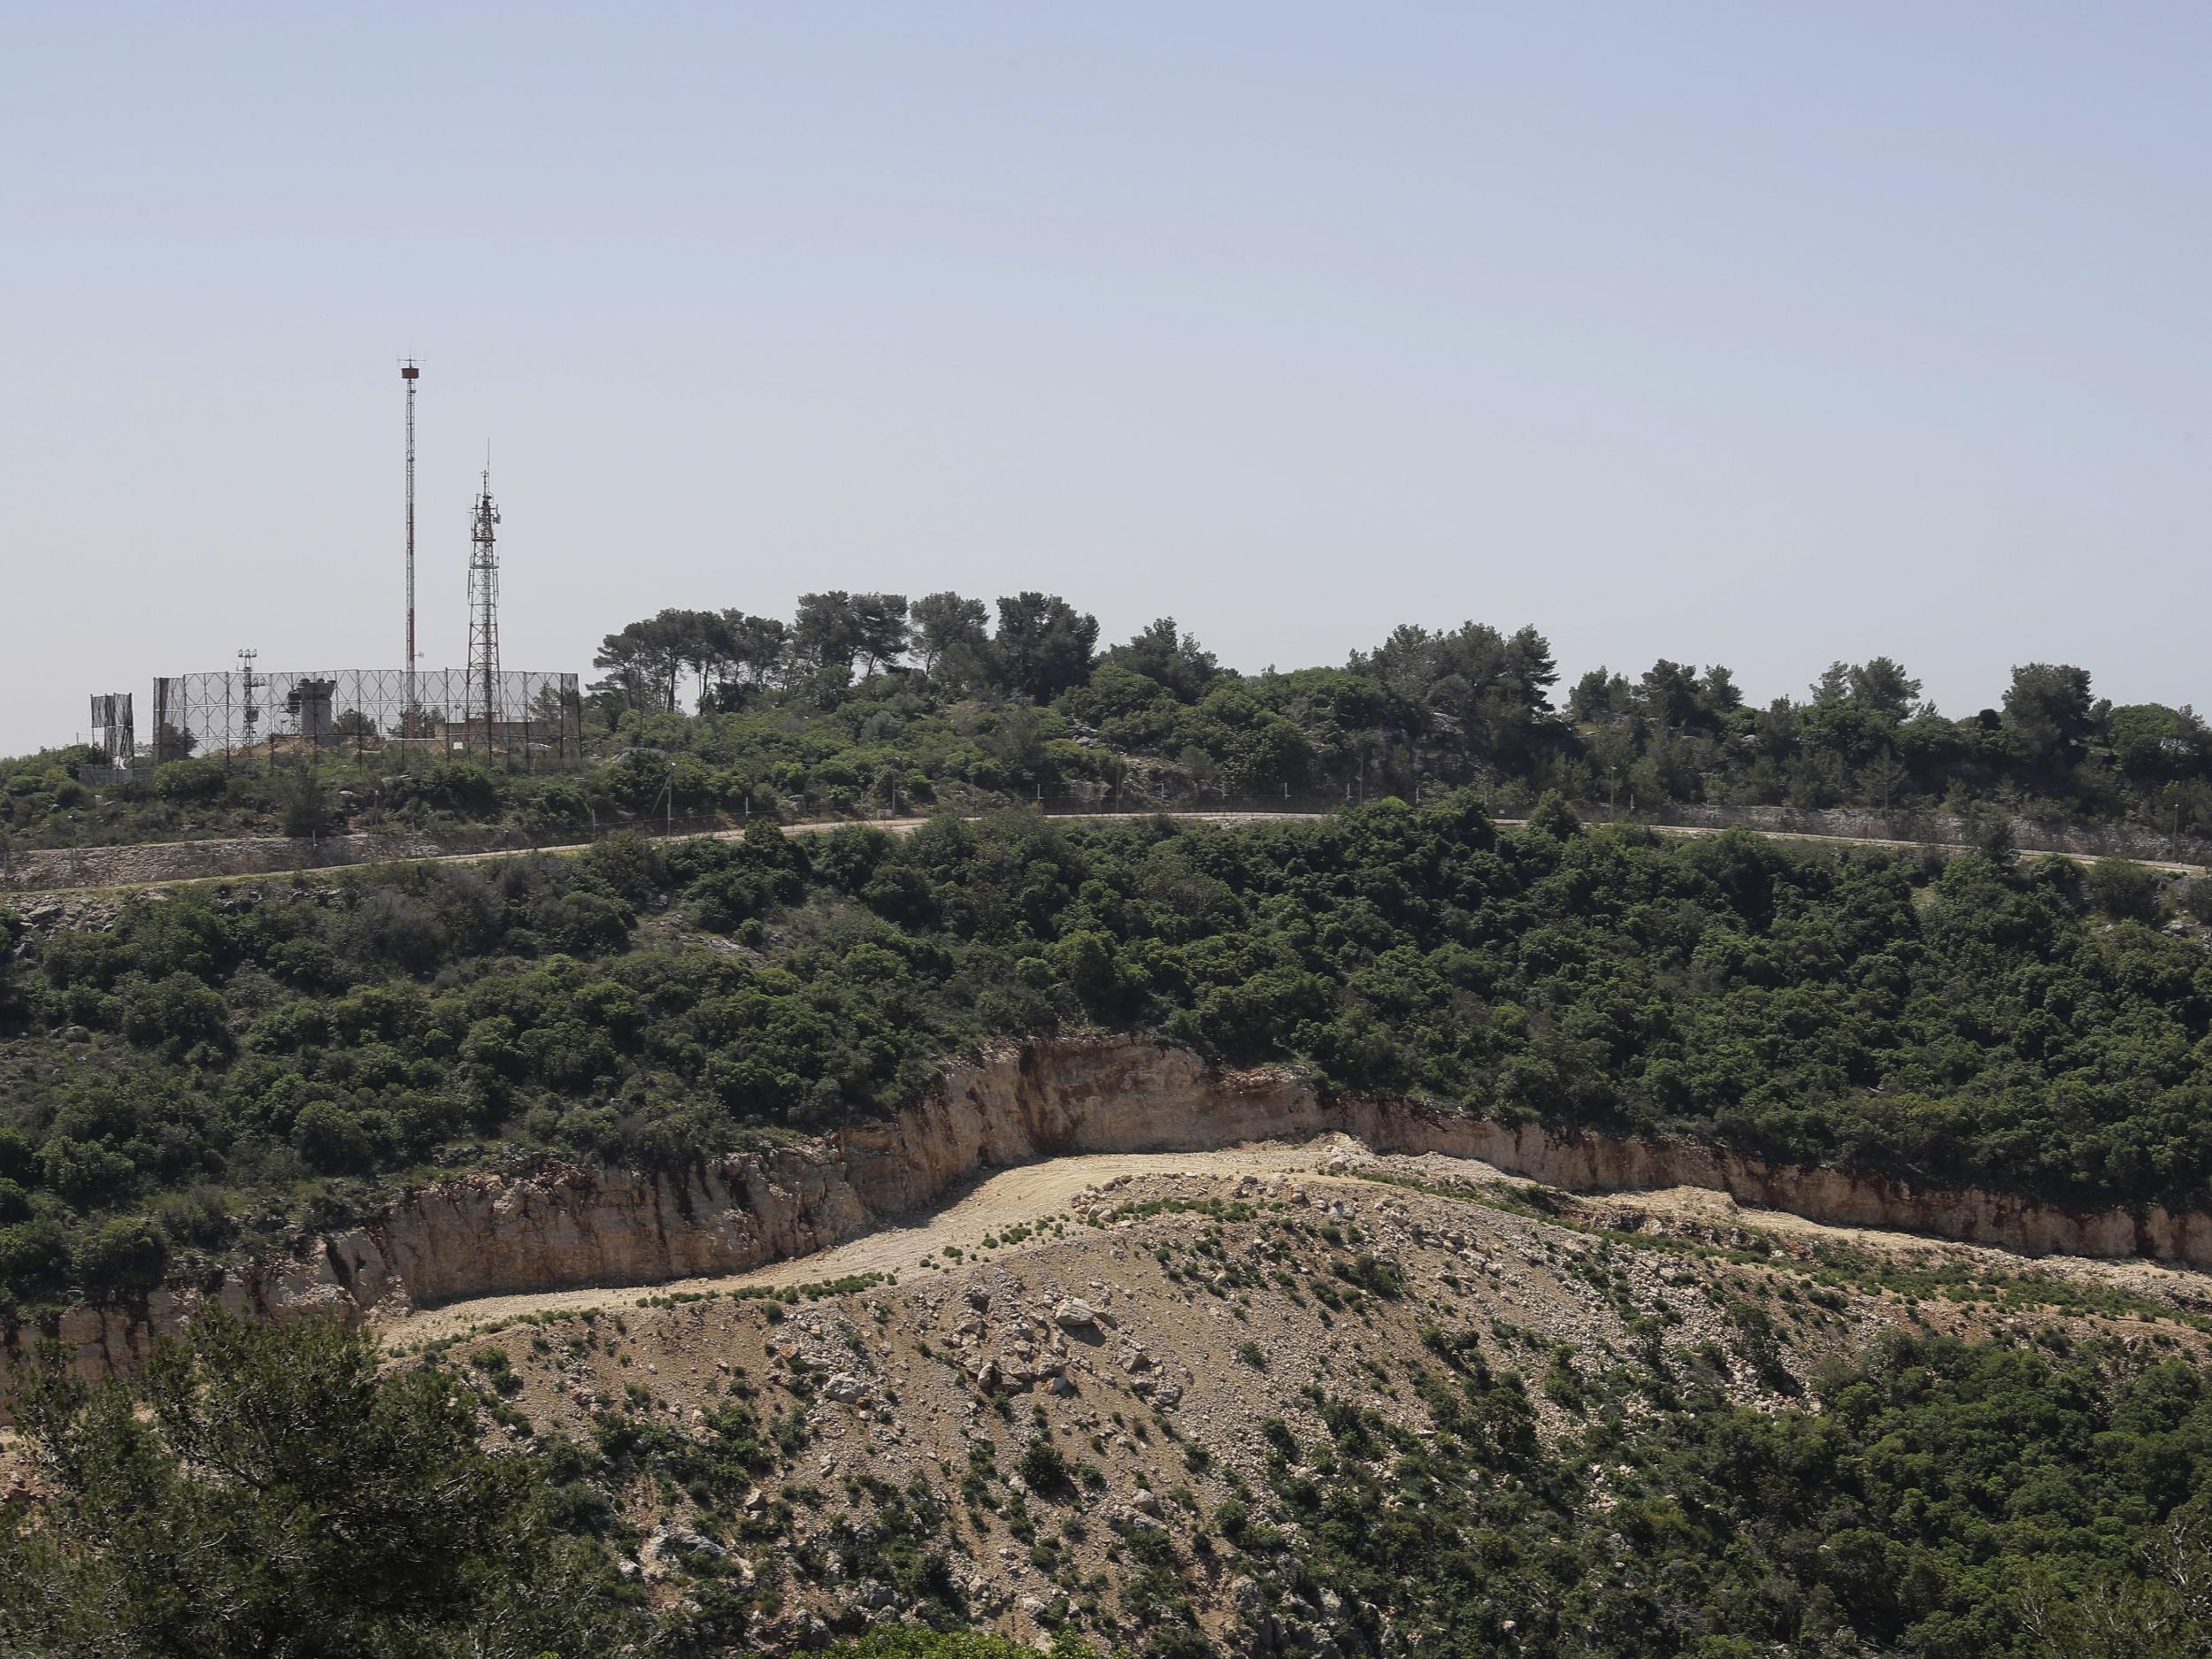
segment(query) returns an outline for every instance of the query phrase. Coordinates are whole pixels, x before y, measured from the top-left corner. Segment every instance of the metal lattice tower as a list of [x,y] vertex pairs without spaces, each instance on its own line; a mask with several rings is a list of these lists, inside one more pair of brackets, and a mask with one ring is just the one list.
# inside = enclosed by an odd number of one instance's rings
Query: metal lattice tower
[[255,695],[264,685],[254,671],[257,652],[250,648],[242,648],[237,653],[242,703],[241,724],[243,733],[243,746],[250,750],[256,740],[256,733],[262,711]]
[[411,738],[416,736],[416,701],[414,679],[418,659],[415,621],[415,398],[419,370],[413,359],[403,359],[400,371],[405,388],[405,635],[404,670],[407,681],[403,718],[404,736]]
[[472,511],[472,553],[469,568],[470,629],[468,669],[470,718],[482,719],[486,753],[491,754],[502,710],[498,708],[499,666],[497,616],[498,577],[495,528],[501,519],[489,489],[488,466],[483,472],[481,488]]

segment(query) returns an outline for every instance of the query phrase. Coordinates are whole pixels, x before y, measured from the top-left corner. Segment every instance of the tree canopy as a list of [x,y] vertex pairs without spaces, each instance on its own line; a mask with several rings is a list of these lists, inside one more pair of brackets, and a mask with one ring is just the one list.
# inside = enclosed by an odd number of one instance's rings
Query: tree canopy
[[72,1293],[111,1296],[260,1241],[238,1217],[340,1212],[373,1202],[373,1181],[472,1163],[495,1144],[631,1164],[680,1165],[764,1133],[886,1112],[923,1090],[948,1056],[986,1041],[1101,1027],[1158,1034],[1231,1065],[1294,1061],[1333,1087],[1561,1127],[1691,1136],[1769,1158],[2014,1191],[2070,1205],[2212,1206],[2212,964],[2197,939],[2165,929],[2177,894],[2139,865],[1793,849],[1741,832],[1685,842],[1627,827],[1587,828],[1555,796],[1502,833],[1468,795],[1240,829],[1145,818],[1085,828],[1015,812],[977,824],[941,818],[903,838],[864,826],[788,837],[763,821],[740,840],[657,844],[617,836],[577,856],[521,856],[483,870],[432,864],[132,902],[111,926],[43,933],[0,972],[0,1295],[31,1309]]
[[256,1327],[212,1311],[194,1321],[188,1346],[165,1342],[147,1365],[140,1402],[120,1382],[88,1387],[55,1366],[22,1379],[16,1404],[22,1432],[52,1490],[36,1512],[0,1518],[0,1655],[91,1659],[521,1659],[602,1651],[624,1628],[603,1556],[559,1536],[549,1520],[543,1478],[528,1459],[480,1450],[478,1400],[449,1372],[427,1366],[387,1373],[373,1340],[319,1318]]

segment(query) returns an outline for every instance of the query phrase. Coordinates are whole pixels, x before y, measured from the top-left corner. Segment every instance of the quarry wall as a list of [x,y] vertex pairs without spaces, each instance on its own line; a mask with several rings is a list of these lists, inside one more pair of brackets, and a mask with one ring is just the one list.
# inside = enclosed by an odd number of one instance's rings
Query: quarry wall
[[229,1271],[210,1286],[171,1285],[126,1304],[71,1307],[42,1325],[6,1332],[4,1348],[21,1352],[45,1335],[60,1340],[85,1376],[133,1369],[155,1341],[211,1302],[258,1317],[331,1314],[349,1322],[465,1298],[737,1273],[844,1242],[897,1215],[928,1207],[984,1169],[1081,1152],[1204,1151],[1246,1141],[1347,1133],[1381,1152],[1468,1156],[1568,1191],[1592,1193],[1694,1186],[1825,1224],[1915,1232],[2032,1255],[2144,1258],[2212,1268],[2212,1215],[2163,1210],[2075,1212],[2001,1193],[1914,1186],[1870,1175],[1774,1164],[1691,1142],[1560,1133],[1440,1112],[1412,1103],[1333,1095],[1286,1071],[1218,1072],[1186,1050],[1136,1038],[1090,1038],[1031,1042],[950,1068],[933,1090],[891,1118],[682,1172],[651,1173],[557,1165],[518,1174],[478,1173],[403,1192],[368,1223],[303,1237],[290,1254]]

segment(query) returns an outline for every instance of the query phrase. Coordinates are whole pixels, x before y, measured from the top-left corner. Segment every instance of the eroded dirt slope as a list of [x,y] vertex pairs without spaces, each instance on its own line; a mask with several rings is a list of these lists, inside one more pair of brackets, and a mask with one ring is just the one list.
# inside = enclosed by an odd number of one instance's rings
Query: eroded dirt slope
[[1887,1329],[2111,1337],[2131,1346],[2200,1346],[2204,1333],[2173,1311],[2193,1300],[2202,1278],[2129,1263],[2029,1263],[1970,1247],[1828,1228],[1741,1210],[1706,1192],[1578,1200],[1448,1157],[1379,1158],[1334,1137],[1194,1155],[1102,1154],[1002,1171],[929,1218],[735,1279],[676,1286],[496,1299],[411,1316],[385,1327],[396,1348],[434,1352],[473,1377],[519,1440],[557,1445],[621,1493],[608,1531],[656,1601],[687,1607],[732,1647],[777,1650],[876,1623],[960,1618],[1038,1641],[1065,1622],[1119,1641],[1186,1609],[1232,1652],[1324,1652],[1333,1613],[1268,1576],[1266,1548],[1295,1557],[1296,1524],[1226,1539],[1233,1511],[1265,1512],[1270,1445],[1323,1441],[1329,1402],[1370,1411],[1416,1438],[1436,1433],[1422,1381],[1448,1363],[1522,1379],[1541,1433],[1557,1437],[1606,1412],[1638,1413],[1655,1379],[1764,1406],[1795,1401],[1828,1358],[1862,1353]]

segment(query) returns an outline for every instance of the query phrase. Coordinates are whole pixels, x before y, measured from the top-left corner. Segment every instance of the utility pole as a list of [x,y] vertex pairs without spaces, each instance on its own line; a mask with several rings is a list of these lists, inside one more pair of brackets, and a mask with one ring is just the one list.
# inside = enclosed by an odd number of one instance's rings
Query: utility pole
[[405,389],[405,616],[403,736],[412,740],[417,734],[417,657],[415,612],[415,396],[420,371],[413,359],[403,359],[400,370]]

